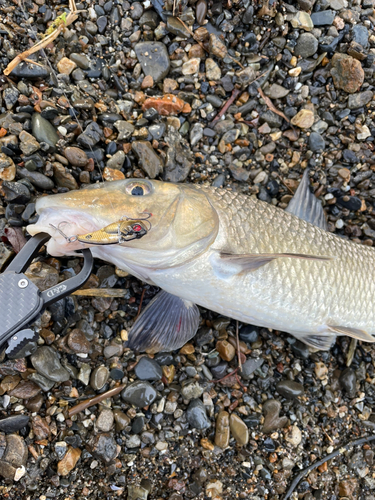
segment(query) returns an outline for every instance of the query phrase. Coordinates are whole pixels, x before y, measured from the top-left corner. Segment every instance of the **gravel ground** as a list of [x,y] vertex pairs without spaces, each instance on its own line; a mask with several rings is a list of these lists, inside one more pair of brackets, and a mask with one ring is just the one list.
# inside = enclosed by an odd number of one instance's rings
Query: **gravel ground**
[[[43,66],[22,63],[8,76],[0,76],[0,272],[25,240],[25,225],[36,221],[35,199],[43,193],[67,192],[101,180],[150,177],[175,182],[204,183],[240,191],[285,209],[306,167],[310,167],[315,191],[323,201],[332,233],[372,247],[375,237],[374,201],[375,195],[374,122],[375,0],[222,1],[148,0],[141,2],[102,1],[78,3],[79,18],[41,53],[31,56]],[[283,500],[296,473],[343,445],[375,431],[375,348],[366,343],[355,348],[348,338],[339,338],[330,352],[314,352],[285,333],[239,324],[241,371],[236,346],[236,323],[204,309],[198,335],[178,352],[139,356],[123,346],[140,304],[144,307],[158,290],[98,260],[87,287],[98,289],[95,298],[72,296],[49,308],[36,325],[40,332],[39,341],[26,347],[22,358],[10,361],[0,352],[0,497],[6,499],[179,499],[191,498]],[[313,470],[297,485],[291,498],[375,500],[374,446],[368,443],[353,447]],[[15,56],[31,47],[65,9],[56,2],[41,0],[23,2],[0,0],[0,67],[3,72]],[[28,270],[29,277],[43,290],[80,271],[81,259],[54,259],[44,254]],[[104,296],[108,288],[118,289],[118,298]],[[90,406],[82,402],[95,397]]]

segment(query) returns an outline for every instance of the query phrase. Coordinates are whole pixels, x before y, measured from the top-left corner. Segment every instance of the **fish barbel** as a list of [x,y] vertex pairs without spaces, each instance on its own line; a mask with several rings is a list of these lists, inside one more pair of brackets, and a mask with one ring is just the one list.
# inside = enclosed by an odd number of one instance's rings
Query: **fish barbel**
[[[35,206],[40,220],[34,225],[28,226],[29,233],[47,232],[52,236],[46,249],[53,256],[74,255],[76,250],[90,246],[94,256],[113,264],[146,282],[162,289],[145,309],[130,333],[130,347],[153,352],[176,349],[188,341],[195,333],[199,324],[198,305],[242,322],[287,332],[315,348],[328,350],[337,335],[345,335],[370,342],[375,340],[375,250],[335,236],[324,229],[323,211],[319,202],[308,189],[308,177],[304,176],[294,200],[286,211],[242,194],[226,189],[185,184],[178,185],[156,181],[131,179],[92,185],[85,189],[40,198]],[[64,234],[84,234],[98,230],[124,217],[136,220],[141,213],[149,213],[152,227],[142,238],[109,246],[93,246],[77,241],[70,242],[51,226],[60,227],[64,223]]]

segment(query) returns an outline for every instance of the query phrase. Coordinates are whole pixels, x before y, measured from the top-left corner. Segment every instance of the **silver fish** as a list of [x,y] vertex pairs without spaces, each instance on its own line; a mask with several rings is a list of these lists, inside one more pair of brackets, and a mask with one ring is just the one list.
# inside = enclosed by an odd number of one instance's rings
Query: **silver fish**
[[28,227],[29,233],[47,232],[52,235],[47,248],[50,255],[74,255],[75,250],[91,246],[79,241],[69,241],[51,226],[59,227],[64,222],[64,234],[84,234],[99,230],[125,217],[136,220],[140,213],[149,213],[152,227],[142,238],[114,245],[92,247],[93,255],[114,264],[145,282],[156,285],[162,290],[145,309],[131,330],[129,345],[136,350],[152,352],[178,349],[196,333],[199,323],[198,305],[243,322],[288,332],[309,345],[319,349],[328,349],[339,334],[370,342],[375,341],[375,309],[372,301],[375,296],[375,250],[343,239],[328,232],[321,203],[309,190],[309,178],[306,172],[293,199],[286,211],[231,190],[184,184],[178,185],[156,181],[132,179],[93,185],[86,189],[39,198],[35,209],[40,216],[37,224]]

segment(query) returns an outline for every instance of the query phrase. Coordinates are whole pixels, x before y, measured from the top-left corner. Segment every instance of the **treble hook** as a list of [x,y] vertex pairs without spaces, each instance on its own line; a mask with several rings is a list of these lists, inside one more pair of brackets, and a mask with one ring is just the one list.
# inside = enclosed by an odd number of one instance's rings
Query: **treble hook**
[[68,243],[72,243],[77,241],[78,237],[77,235],[72,236],[68,237],[68,236],[64,234],[62,230],[50,223],[49,225],[53,228],[60,233],[60,235],[64,237]]

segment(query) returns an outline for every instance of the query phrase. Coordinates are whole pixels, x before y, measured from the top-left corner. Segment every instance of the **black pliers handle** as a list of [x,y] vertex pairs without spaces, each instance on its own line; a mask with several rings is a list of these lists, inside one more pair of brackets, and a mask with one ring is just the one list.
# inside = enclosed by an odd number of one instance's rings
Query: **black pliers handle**
[[84,264],[79,274],[43,292],[23,274],[44,243],[49,240],[50,235],[43,233],[39,233],[28,241],[4,272],[0,276],[0,347],[8,340],[8,348],[5,352],[10,358],[27,343],[37,337],[31,329],[24,330],[24,328],[36,320],[46,307],[70,294],[81,287],[89,279],[93,266],[93,257],[89,249],[83,249]]

